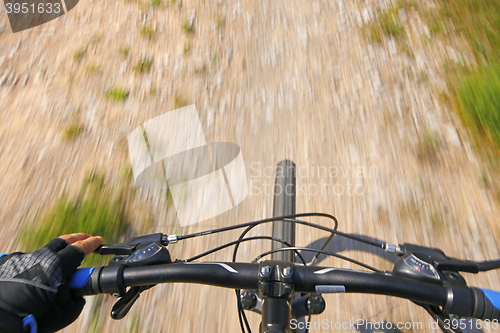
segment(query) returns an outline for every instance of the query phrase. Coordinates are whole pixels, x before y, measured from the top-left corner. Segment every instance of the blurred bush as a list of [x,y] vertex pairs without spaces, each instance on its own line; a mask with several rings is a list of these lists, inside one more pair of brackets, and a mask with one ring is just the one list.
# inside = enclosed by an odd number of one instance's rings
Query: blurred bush
[[496,148],[500,148],[500,1],[494,0],[465,0],[459,1],[437,0],[439,10],[431,12],[427,21],[440,21],[445,33],[456,33],[464,37],[468,40],[478,64],[477,68],[471,69],[463,68],[451,76],[450,81],[459,107],[462,120],[476,135],[476,141],[480,142],[491,141]]
[[[30,251],[41,247],[59,235],[82,232],[92,235],[101,235],[106,243],[115,243],[123,240],[124,236],[129,232],[130,226],[127,214],[127,194],[124,187],[113,193],[110,187],[104,184],[104,176],[93,173],[84,179],[79,193],[75,198],[71,199],[64,193],[49,210],[36,215],[32,223],[24,228],[21,234],[20,241],[25,250]],[[85,265],[98,265],[108,262],[111,257],[101,258],[95,255],[90,255],[84,261]]]
[[456,84],[456,91],[459,105],[462,112],[462,119],[470,128],[480,135],[489,138],[500,150],[500,64],[493,64],[486,67],[482,67],[470,75],[464,80]]
[[[463,0],[459,1],[439,0],[439,10],[438,12],[441,17],[441,21],[448,26],[447,32],[454,30],[468,39],[477,57],[486,62],[495,62],[499,60],[500,56],[500,2],[496,0]],[[448,27],[452,24],[454,26]]]

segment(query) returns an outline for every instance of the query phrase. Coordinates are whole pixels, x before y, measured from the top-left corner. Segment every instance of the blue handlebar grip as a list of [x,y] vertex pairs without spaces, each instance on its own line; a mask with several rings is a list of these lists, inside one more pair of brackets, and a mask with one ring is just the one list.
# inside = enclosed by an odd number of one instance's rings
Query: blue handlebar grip
[[485,296],[490,302],[494,307],[500,310],[500,292],[481,288]]
[[85,268],[77,269],[77,270],[72,277],[69,283],[69,288],[72,289],[76,289],[84,287],[87,282],[90,278],[91,275],[95,268],[96,267],[88,267],[90,268]]
[[471,287],[473,306],[472,317],[483,320],[496,321],[500,321],[500,292],[481,288]]

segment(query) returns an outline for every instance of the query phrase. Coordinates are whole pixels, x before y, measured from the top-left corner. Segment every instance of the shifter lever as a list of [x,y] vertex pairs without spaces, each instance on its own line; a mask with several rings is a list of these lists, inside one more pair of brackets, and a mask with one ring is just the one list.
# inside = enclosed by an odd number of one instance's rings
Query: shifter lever
[[123,319],[128,313],[131,308],[135,302],[139,297],[141,292],[154,286],[152,285],[148,286],[143,286],[139,287],[135,286],[130,288],[123,297],[118,300],[113,307],[111,313],[111,317],[116,320]]

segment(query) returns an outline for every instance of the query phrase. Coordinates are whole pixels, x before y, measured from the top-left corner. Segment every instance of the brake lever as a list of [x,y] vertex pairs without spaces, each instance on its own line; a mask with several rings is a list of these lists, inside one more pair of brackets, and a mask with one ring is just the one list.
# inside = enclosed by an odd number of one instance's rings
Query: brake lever
[[149,286],[145,286],[137,287],[139,286],[132,287],[127,291],[125,295],[118,300],[113,307],[111,313],[111,317],[116,320],[122,319],[126,316],[133,305],[140,296],[141,292],[150,288],[154,286],[153,284]]
[[130,255],[136,250],[138,246],[155,242],[159,243],[165,246],[169,244],[169,238],[166,234],[160,233],[151,234],[135,237],[128,240],[126,242],[114,244],[105,244],[98,247],[93,253],[103,255]]
[[101,255],[129,255],[133,253],[136,249],[138,244],[130,245],[109,244],[105,244],[98,247],[93,253],[95,253]]

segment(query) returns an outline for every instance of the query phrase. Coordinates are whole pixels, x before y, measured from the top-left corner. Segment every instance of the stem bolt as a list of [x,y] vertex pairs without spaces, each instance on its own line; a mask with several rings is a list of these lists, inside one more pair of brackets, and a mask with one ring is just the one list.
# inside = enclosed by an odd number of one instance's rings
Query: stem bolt
[[270,271],[270,270],[269,266],[263,266],[260,271],[261,274],[263,275],[267,275]]
[[287,277],[291,275],[292,271],[290,267],[285,267],[284,269],[283,267],[282,273],[284,277]]

